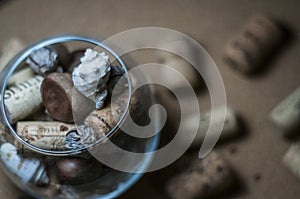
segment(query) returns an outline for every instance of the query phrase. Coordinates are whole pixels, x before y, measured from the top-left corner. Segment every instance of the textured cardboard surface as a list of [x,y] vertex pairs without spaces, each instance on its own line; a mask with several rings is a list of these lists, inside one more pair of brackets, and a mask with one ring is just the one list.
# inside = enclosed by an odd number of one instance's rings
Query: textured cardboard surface
[[[62,33],[72,33],[90,35],[105,38],[117,33],[131,28],[147,26],[159,26],[174,29],[190,35],[204,46],[216,62],[223,77],[227,93],[228,103],[241,114],[248,128],[247,133],[240,139],[222,145],[217,148],[232,165],[243,183],[243,190],[229,198],[258,199],[268,198],[277,199],[285,198],[290,199],[300,197],[300,181],[287,170],[281,162],[284,154],[290,145],[290,141],[284,139],[280,136],[280,132],[271,123],[268,118],[269,112],[286,96],[299,86],[300,80],[299,76],[300,72],[299,61],[300,44],[297,37],[300,31],[300,17],[299,12],[300,2],[293,0],[267,0],[263,1],[257,0],[232,0],[224,1],[210,0],[200,1],[196,0],[186,1],[157,0],[145,1],[135,0],[119,1],[101,1],[91,0],[87,1],[73,0],[58,1],[48,0],[43,1],[33,0],[22,1],[14,0],[0,5],[0,44],[13,36],[21,38],[25,43],[29,44],[51,35]],[[268,65],[266,70],[261,74],[250,78],[245,77],[223,64],[222,57],[223,47],[233,34],[237,34],[240,29],[252,16],[258,14],[268,14],[277,18],[284,22],[293,29],[295,37]],[[120,198],[165,198],[161,193],[155,190],[152,184],[148,182],[146,177]],[[23,194],[14,187],[1,172],[0,181],[0,196],[4,199],[17,199]],[[207,93],[200,96],[201,104],[205,107],[210,103]],[[230,153],[234,147],[236,153]],[[260,175],[260,180],[255,180]]]

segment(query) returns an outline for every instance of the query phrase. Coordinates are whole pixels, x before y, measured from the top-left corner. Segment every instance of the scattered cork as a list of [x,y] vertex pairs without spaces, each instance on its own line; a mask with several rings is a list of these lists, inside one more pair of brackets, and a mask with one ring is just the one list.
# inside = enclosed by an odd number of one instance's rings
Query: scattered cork
[[270,117],[272,121],[281,131],[284,136],[288,137],[293,135],[299,129],[300,125],[300,87],[293,92],[293,93],[288,96],[278,105],[273,109],[270,115]]
[[[195,149],[200,147],[206,135],[208,128],[210,124],[211,115],[211,111],[208,111],[200,115],[200,121],[199,118],[195,115],[191,115],[183,119],[182,125],[185,130],[186,134],[186,138],[188,138],[188,136],[192,135],[191,129],[195,129],[195,126],[198,125],[198,130],[195,138],[191,146],[191,148]],[[225,139],[239,136],[241,131],[240,130],[240,126],[236,112],[232,109],[228,107],[227,106],[224,124],[220,137],[220,139]],[[217,118],[212,124],[213,126],[218,124],[221,122],[221,118]],[[219,107],[214,110],[217,113],[225,107]]]
[[224,59],[226,63],[234,68],[239,71],[245,74],[250,74],[255,72],[259,69],[263,67],[265,62],[269,59],[270,55],[280,46],[284,38],[283,32],[277,23],[271,19],[264,17],[259,16],[251,19],[251,20],[236,37],[231,40],[225,48],[225,52]]
[[187,163],[184,171],[176,175],[168,182],[167,187],[167,192],[169,197],[173,199],[190,199],[203,198],[213,194],[217,194],[220,193],[230,186],[233,180],[232,172],[229,167],[224,160],[222,160],[218,154],[212,151],[208,156],[203,159],[194,159],[191,163]]
[[292,144],[286,153],[283,158],[283,164],[300,180],[300,143],[295,143],[293,144]]

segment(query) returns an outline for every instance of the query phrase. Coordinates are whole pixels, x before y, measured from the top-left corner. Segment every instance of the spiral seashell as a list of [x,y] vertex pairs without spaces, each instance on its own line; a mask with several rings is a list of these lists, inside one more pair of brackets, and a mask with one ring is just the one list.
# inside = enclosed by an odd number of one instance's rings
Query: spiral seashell
[[106,136],[104,132],[98,132],[94,131],[91,127],[84,125],[80,125],[75,128],[71,130],[70,130],[66,136],[66,148],[73,150],[82,149],[89,145],[96,143],[96,142]]
[[73,128],[75,129],[72,129],[67,133],[66,138],[66,148],[74,150],[81,149],[82,149],[86,146],[80,142],[81,138],[81,134],[77,131],[77,128]]
[[96,109],[98,109],[98,110],[103,108],[105,100],[108,94],[108,92],[109,91],[105,90],[104,91],[98,94],[97,93],[95,97]]
[[[87,49],[84,55],[81,59],[80,65],[74,69],[72,76],[73,81],[76,88],[85,96],[94,100],[96,93],[98,95],[103,92],[106,92],[106,84],[109,78],[110,70],[109,57],[104,52],[100,53],[96,51],[91,49]],[[106,98],[106,94],[105,96],[102,100]]]
[[1,159],[4,163],[7,168],[13,173],[19,177],[22,181],[26,183],[31,182],[37,185],[41,185],[41,186],[49,184],[50,181],[46,170],[44,166],[40,160],[36,158],[25,158],[17,154],[17,148],[13,145],[9,143],[5,143],[1,145],[0,149],[0,153]]

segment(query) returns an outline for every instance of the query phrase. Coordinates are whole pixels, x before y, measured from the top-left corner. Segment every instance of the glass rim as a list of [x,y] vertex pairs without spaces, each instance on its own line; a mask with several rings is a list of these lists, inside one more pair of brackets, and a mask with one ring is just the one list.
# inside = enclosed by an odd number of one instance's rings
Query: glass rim
[[[3,77],[0,83],[1,87],[0,109],[0,117],[6,125],[15,138],[25,146],[33,151],[46,155],[58,156],[73,155],[79,154],[100,143],[112,136],[112,135],[118,131],[118,127],[124,122],[125,118],[129,111],[129,107],[131,98],[131,93],[132,89],[130,75],[129,77],[128,71],[124,63],[121,59],[115,52],[98,40],[90,37],[74,35],[70,34],[61,34],[59,35],[55,35],[39,41],[25,49],[16,55],[5,67],[1,72],[1,77]],[[117,61],[123,69],[127,79],[128,79],[128,100],[124,112],[113,128],[103,137],[98,140],[94,143],[87,145],[83,148],[71,150],[57,151],[53,150],[49,150],[38,147],[27,142],[21,137],[18,134],[12,126],[8,118],[6,109],[4,99],[5,92],[8,84],[9,79],[13,73],[24,60],[33,52],[43,47],[50,45],[62,43],[67,42],[71,42],[73,41],[84,42],[92,44],[105,50],[111,54]],[[75,128],[77,126],[75,123]]]

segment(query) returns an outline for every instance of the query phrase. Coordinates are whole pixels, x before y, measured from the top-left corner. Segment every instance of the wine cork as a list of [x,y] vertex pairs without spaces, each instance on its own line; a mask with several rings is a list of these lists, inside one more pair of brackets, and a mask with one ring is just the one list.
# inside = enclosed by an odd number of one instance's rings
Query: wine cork
[[243,29],[240,33],[229,42],[225,49],[224,60],[231,66],[243,73],[248,74],[252,73],[256,71],[262,67],[272,53],[279,47],[283,40],[284,35],[281,29],[278,24],[272,20],[268,18],[264,17],[254,17]]
[[16,38],[11,38],[13,39],[10,39],[5,43],[1,49],[0,62],[0,71],[6,66],[8,62],[22,50],[26,47],[25,46],[23,43],[23,42]]
[[[184,118],[182,123],[184,131],[186,132],[183,138],[187,139],[194,134],[191,130],[196,128],[195,126],[199,124],[197,133],[191,146],[191,148],[199,148],[201,145],[205,137],[210,123],[211,115],[211,111],[206,111],[208,112],[202,113],[200,115],[200,122],[199,119],[196,115],[192,115],[185,118]],[[240,126],[237,115],[234,110],[228,107],[227,106],[224,124],[220,137],[221,140],[228,139],[228,138],[237,137],[240,133]],[[212,121],[212,126],[216,125],[222,122],[220,118],[217,117],[215,121]],[[221,111],[225,107],[219,107],[214,110],[217,113]],[[214,133],[218,133],[216,132],[211,132]]]
[[8,88],[5,92],[4,101],[10,122],[13,124],[20,120],[24,119],[33,113],[38,109],[41,107],[42,101],[41,95],[40,92],[40,87],[43,79],[44,78],[40,76],[36,76],[24,82]]
[[231,170],[224,160],[221,159],[219,155],[212,151],[208,156],[203,159],[194,158],[192,162],[185,164],[185,170],[181,173],[177,174],[168,181],[167,186],[167,192],[169,197],[173,199],[187,199],[204,198],[210,195],[220,193],[230,186],[233,182],[233,178]]
[[[123,114],[125,109],[125,107],[120,104],[115,103],[113,110],[112,108],[111,110],[111,106],[109,105],[104,108],[100,110],[95,110],[90,113],[86,118],[84,122],[85,128],[79,130],[84,132],[85,133],[81,133],[81,136],[80,141],[86,145],[87,144],[91,144],[102,138],[112,130],[115,126]],[[114,116],[115,114],[116,118]]]
[[283,158],[283,162],[286,167],[300,180],[300,144],[299,142],[297,143],[292,144],[286,153]]
[[[153,71],[155,75],[157,75],[168,85],[171,90],[187,88],[186,81],[187,80],[193,88],[197,88],[201,85],[202,81],[201,77],[191,64],[187,61],[181,57],[175,54],[159,51],[157,54],[160,63],[171,68],[161,67],[161,68],[158,74],[157,71]],[[183,52],[189,55],[194,62],[197,60],[197,55],[187,40],[183,38],[179,38],[175,41],[166,43],[161,45],[160,49],[167,49],[172,50],[176,52]],[[179,74],[184,76],[184,78],[174,78],[174,76],[169,74],[171,69],[176,70]]]
[[[106,105],[103,109],[99,110],[96,109],[91,112],[84,118],[83,125],[78,125],[76,129],[71,130],[67,135],[66,142],[67,148],[75,150],[78,149],[83,148],[88,145],[95,143],[106,136],[116,125],[121,118],[124,113],[128,100],[128,93],[126,92],[120,95],[119,95],[117,99],[111,104]],[[139,103],[141,98],[140,97],[139,92],[136,92],[131,98],[129,109],[129,112],[135,117],[139,117],[138,111],[144,107],[141,107],[142,103]]]
[[[24,121],[22,122],[18,122],[16,128],[18,135],[31,145],[38,147],[42,149],[59,151],[66,150],[66,135],[70,129],[74,129],[75,125],[58,122],[40,122],[38,121],[34,122],[28,121]],[[23,146],[18,147],[22,149]]]
[[[112,105],[113,106],[109,105],[104,108],[100,110],[95,110],[90,113],[85,120],[85,125],[91,127],[94,132],[98,132],[102,136],[101,137],[109,132],[117,123],[120,119],[121,117],[124,113],[126,106],[128,102],[128,93],[124,93],[120,95]],[[131,114],[137,116],[134,114],[132,114],[137,112],[140,104],[139,103],[140,99],[139,99],[137,94],[132,94],[130,102],[129,111]]]
[[46,107],[47,111],[51,117],[62,122],[73,122],[72,101],[73,82],[72,81],[71,75],[67,73],[52,73],[46,77],[42,83],[41,88],[41,92],[43,104]]
[[24,82],[29,79],[33,78],[34,77],[34,73],[32,69],[30,68],[27,68],[23,69],[14,73],[13,74],[10,78],[8,82],[9,87],[10,86],[20,84]]
[[279,127],[282,132],[284,136],[289,136],[293,135],[297,131],[300,126],[300,88],[298,88],[291,94],[287,97],[278,105],[273,109],[270,115],[270,117],[274,124],[278,127]]

